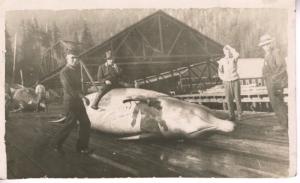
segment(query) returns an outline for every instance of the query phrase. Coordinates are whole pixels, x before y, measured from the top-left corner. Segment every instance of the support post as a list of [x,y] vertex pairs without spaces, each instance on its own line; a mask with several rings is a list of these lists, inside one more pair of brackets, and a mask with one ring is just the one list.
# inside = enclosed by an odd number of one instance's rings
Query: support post
[[24,88],[24,86],[23,73],[21,68],[20,73],[21,80],[21,84]]
[[88,70],[88,69],[85,64],[81,61],[79,61],[81,65],[87,74],[88,77],[92,84],[96,89],[99,93],[99,90],[94,81]]
[[81,77],[81,87],[83,94],[85,92],[84,87],[83,73],[83,67],[84,66],[80,65]]
[[14,51],[13,66],[12,77],[12,82],[11,80],[12,84],[15,82],[15,69],[16,65],[15,67],[16,63],[16,51],[17,45],[16,47],[17,41],[17,33],[15,34],[14,43]]

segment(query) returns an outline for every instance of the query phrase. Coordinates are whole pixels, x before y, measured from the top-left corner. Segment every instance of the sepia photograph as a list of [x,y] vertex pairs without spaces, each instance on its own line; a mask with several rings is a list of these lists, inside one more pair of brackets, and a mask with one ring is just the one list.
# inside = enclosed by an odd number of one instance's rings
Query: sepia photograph
[[3,107],[5,111],[1,125],[3,129],[3,154],[1,158],[5,165],[0,169],[7,175],[1,179],[47,178],[249,178],[287,178],[296,176],[296,125],[295,34],[295,15],[295,6],[288,6],[292,1],[287,1],[287,6],[272,6],[278,0],[256,0],[267,6],[236,7],[232,2],[225,6],[206,6],[204,2],[188,8],[172,7],[171,3],[161,7],[129,7],[121,8],[110,6],[73,7],[59,8],[48,7],[36,8],[12,8],[4,11],[3,35],[5,42],[3,50],[3,89]]

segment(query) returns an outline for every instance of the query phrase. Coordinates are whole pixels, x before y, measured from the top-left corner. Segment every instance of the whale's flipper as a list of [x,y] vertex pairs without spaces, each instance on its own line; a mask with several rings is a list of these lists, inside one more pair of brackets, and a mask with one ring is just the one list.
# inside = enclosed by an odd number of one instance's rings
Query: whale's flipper
[[157,134],[151,133],[144,133],[146,134],[141,134],[130,136],[119,138],[117,139],[120,140],[135,140],[149,138],[157,137]]
[[64,123],[66,118],[65,116],[57,120],[49,121],[47,122],[54,123]]

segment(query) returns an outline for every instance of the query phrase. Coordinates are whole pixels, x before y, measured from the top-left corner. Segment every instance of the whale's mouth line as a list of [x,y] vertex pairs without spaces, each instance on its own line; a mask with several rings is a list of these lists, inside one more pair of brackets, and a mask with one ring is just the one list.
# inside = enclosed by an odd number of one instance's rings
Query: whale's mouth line
[[215,127],[210,127],[203,129],[194,131],[189,133],[188,134],[189,137],[193,137],[201,134],[207,131],[217,130],[217,128]]

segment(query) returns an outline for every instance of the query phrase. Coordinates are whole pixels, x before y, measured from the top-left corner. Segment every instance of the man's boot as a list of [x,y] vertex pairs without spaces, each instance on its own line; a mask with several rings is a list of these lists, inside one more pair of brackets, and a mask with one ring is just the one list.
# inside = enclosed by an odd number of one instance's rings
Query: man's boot
[[102,97],[102,93],[104,92],[98,92],[96,95],[96,96],[92,103],[91,108],[95,110],[99,109],[98,105]]

